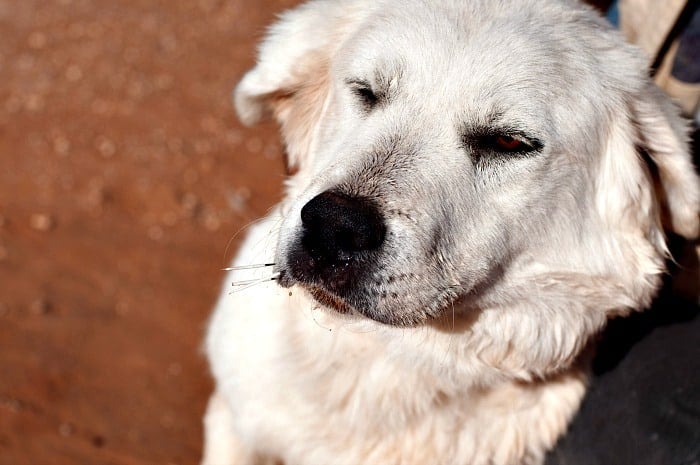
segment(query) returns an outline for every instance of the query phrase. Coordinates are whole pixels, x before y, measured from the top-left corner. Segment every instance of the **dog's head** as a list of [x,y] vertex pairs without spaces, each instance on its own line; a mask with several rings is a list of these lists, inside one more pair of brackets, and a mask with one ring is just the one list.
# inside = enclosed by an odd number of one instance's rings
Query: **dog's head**
[[489,308],[519,308],[518,302],[531,301],[544,315],[571,309],[596,315],[586,331],[594,331],[608,315],[646,306],[658,287],[666,253],[661,218],[680,234],[691,237],[698,233],[699,184],[687,150],[685,128],[675,110],[649,82],[642,58],[591,10],[575,3],[541,0],[493,1],[315,0],[283,15],[264,41],[257,66],[246,75],[235,92],[235,105],[243,121],[252,123],[269,113],[280,122],[290,161],[299,171],[290,179],[276,260],[282,286],[302,285],[322,304],[393,325],[417,325],[440,318],[444,313]]

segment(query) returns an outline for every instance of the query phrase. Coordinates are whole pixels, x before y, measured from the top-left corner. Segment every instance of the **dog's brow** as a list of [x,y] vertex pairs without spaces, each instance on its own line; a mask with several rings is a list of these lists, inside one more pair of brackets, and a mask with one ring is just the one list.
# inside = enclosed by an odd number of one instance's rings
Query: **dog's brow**
[[354,78],[348,78],[344,80],[347,85],[361,87],[370,89],[379,96],[385,97],[388,93],[391,80],[386,77],[383,73],[377,72],[374,77],[374,79]]
[[379,68],[375,70],[374,80],[380,91],[388,95],[391,93],[396,91],[402,79],[404,66],[399,62],[385,68]]
[[540,131],[535,130],[531,125],[524,122],[520,118],[509,116],[510,112],[494,108],[484,116],[477,118],[466,118],[461,125],[460,132],[464,137],[489,134],[516,135],[540,143],[543,135]]
[[348,85],[353,86],[372,87],[369,81],[365,79],[359,78],[346,78],[344,82]]

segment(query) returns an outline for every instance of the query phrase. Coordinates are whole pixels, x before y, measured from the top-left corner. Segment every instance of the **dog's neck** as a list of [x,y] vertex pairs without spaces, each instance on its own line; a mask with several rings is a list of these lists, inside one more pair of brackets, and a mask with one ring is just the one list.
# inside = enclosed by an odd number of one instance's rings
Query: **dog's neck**
[[[446,437],[444,450],[434,450],[433,458],[448,454],[465,457],[465,463],[488,463],[494,457],[499,458],[494,463],[540,464],[545,450],[552,447],[577,409],[585,390],[585,372],[577,365],[542,379],[521,381],[525,375],[508,373],[501,367],[494,366],[463,343],[470,335],[436,331],[432,328],[392,328],[364,319],[339,315],[314,305],[302,291],[296,290],[291,320],[290,339],[300,343],[292,349],[297,376],[302,372],[307,384],[316,386],[308,400],[324,411],[323,425],[312,425],[314,431],[341,428],[346,418],[361,418],[362,426],[357,432],[385,435],[378,450],[419,459],[420,447],[405,437],[424,438],[423,447],[443,447],[432,443],[434,437]],[[328,434],[323,443],[337,441],[338,434]],[[447,410],[461,413],[457,415],[441,415],[436,413]],[[356,438],[356,443],[362,444],[367,438]],[[435,358],[425,358],[426,353]]]

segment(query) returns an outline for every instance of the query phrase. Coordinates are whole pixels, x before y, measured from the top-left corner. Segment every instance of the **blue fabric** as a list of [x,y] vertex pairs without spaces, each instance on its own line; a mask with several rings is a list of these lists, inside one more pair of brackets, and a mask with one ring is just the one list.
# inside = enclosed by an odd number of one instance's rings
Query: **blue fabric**
[[679,44],[672,68],[671,74],[680,81],[693,84],[700,83],[700,9],[696,5],[694,11],[691,12],[692,17],[688,25],[683,31],[679,40]]
[[607,18],[610,22],[612,24],[617,27],[619,26],[619,13],[618,4],[617,0],[615,0],[608,10],[607,14]]

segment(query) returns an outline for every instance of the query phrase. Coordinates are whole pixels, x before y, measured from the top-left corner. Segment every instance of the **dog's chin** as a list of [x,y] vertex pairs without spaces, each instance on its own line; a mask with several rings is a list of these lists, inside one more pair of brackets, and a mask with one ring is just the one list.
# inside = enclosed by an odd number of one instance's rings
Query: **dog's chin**
[[310,295],[320,304],[343,315],[347,315],[355,313],[360,313],[340,297],[336,296],[322,288],[317,286],[305,286]]
[[347,318],[366,318],[388,326],[409,327],[418,326],[424,324],[433,317],[437,316],[440,312],[427,312],[424,307],[411,309],[407,302],[402,302],[395,291],[391,293],[389,299],[386,292],[381,293],[371,288],[364,289],[362,276],[356,274],[352,268],[331,270],[334,272],[323,275],[307,265],[312,261],[296,259],[290,267],[282,267],[277,270],[279,274],[277,281],[280,286],[288,288],[297,286],[307,292],[311,298],[323,308]]
[[310,284],[297,281],[291,285],[287,282],[285,287],[298,286],[306,291],[322,308],[346,318],[355,319],[369,319],[381,324],[389,326],[402,327],[411,327],[426,323],[427,318],[425,315],[417,313],[413,314],[408,314],[404,312],[400,314],[390,309],[382,309],[377,306],[366,303],[356,304],[343,297],[337,295],[318,284]]

